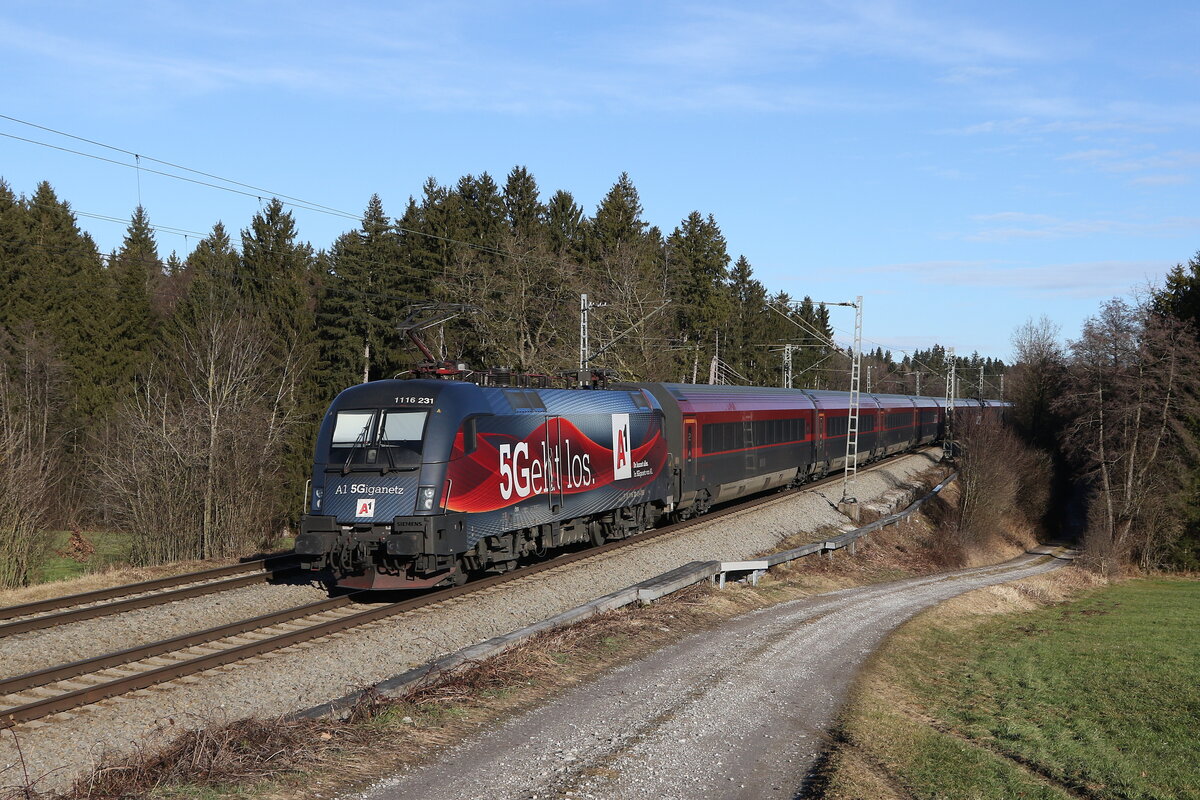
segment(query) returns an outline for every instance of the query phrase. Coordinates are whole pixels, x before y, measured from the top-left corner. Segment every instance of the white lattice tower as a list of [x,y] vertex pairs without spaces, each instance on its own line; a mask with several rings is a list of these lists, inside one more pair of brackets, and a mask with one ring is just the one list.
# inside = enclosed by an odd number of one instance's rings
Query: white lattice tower
[[853,480],[857,472],[859,417],[861,380],[862,328],[863,296],[857,296],[854,304],[855,312],[855,324],[852,357],[850,394],[845,466],[843,473],[843,489],[842,502],[857,502],[852,493]]
[[945,412],[946,416],[945,427],[945,434],[943,443],[944,457],[953,457],[953,421],[956,391],[956,360],[954,348],[952,347],[947,349],[948,368],[946,380],[946,393]]

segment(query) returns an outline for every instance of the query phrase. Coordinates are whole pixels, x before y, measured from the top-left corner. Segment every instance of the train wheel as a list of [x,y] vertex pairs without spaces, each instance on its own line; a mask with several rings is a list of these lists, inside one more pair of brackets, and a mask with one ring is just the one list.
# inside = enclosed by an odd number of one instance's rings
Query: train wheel
[[469,575],[464,558],[460,556],[456,561],[455,566],[450,577],[452,586],[457,587],[465,585],[469,579]]

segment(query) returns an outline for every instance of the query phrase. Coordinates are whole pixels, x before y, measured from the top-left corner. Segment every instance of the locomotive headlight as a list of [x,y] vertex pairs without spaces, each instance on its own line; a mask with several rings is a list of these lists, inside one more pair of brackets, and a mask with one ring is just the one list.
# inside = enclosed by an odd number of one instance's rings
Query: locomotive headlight
[[431,511],[434,509],[436,500],[436,487],[430,486],[423,486],[418,488],[417,510],[422,511]]
[[323,493],[323,489],[319,487],[313,489],[313,506],[314,510],[320,510],[322,505]]

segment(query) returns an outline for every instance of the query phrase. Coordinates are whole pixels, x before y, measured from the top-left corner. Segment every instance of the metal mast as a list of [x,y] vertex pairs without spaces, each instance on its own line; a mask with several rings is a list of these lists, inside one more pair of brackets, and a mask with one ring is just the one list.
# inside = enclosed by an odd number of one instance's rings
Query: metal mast
[[945,427],[945,434],[943,444],[944,458],[953,458],[953,434],[952,423],[954,414],[956,389],[956,361],[954,347],[947,348],[947,357],[949,361],[949,367],[946,380],[946,395],[945,412],[946,416]]
[[794,344],[786,343],[783,350],[783,388],[793,389],[793,360],[792,355]]
[[580,309],[580,325],[579,380],[583,381],[583,374],[587,368],[588,354],[588,313],[589,309],[588,294],[581,294]]
[[850,395],[845,467],[843,473],[843,489],[842,502],[853,503],[857,501],[851,494],[853,479],[857,472],[861,369],[861,354],[863,296],[857,296],[853,306],[856,312],[852,359]]

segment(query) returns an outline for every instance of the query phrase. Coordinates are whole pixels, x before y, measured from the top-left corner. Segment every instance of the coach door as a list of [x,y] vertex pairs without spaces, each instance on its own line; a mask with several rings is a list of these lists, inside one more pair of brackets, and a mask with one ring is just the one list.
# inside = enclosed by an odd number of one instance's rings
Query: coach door
[[694,486],[697,473],[697,456],[700,445],[698,427],[695,418],[684,419],[684,428],[685,440],[684,445],[683,488],[684,492]]
[[826,456],[825,435],[825,415],[822,413],[817,413],[816,428],[814,432],[814,461],[819,463],[827,460]]
[[564,484],[565,476],[561,473],[567,466],[559,462],[563,454],[562,439],[562,418],[557,415],[547,415],[545,425],[545,436],[547,452],[545,456],[546,482],[546,496],[551,513],[557,513],[562,509],[564,502]]

